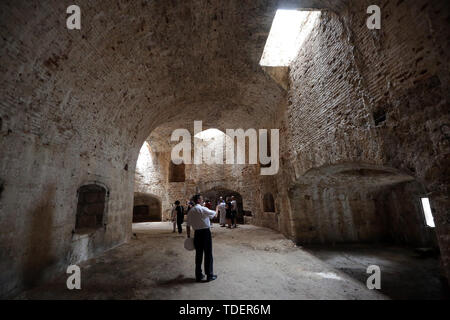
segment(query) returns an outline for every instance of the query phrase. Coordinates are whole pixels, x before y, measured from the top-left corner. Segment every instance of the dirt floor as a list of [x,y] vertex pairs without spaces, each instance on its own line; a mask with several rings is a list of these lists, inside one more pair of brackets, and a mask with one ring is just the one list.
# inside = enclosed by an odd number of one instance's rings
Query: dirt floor
[[305,249],[333,267],[341,271],[362,282],[366,282],[368,274],[366,272],[368,265],[376,265],[380,267],[381,273],[381,287],[380,292],[392,299],[449,299],[450,295],[447,281],[442,274],[439,262],[438,256],[427,251],[423,252],[412,248],[393,246],[381,246],[362,244],[345,244],[347,245],[323,246],[312,246]]
[[365,284],[324,262],[310,253],[296,246],[279,233],[268,229],[243,224],[236,229],[226,229],[214,224],[213,230],[214,273],[218,274],[218,279],[208,283],[196,283],[194,277],[194,251],[185,251],[183,244],[186,236],[173,233],[171,224],[167,222],[133,224],[133,230],[136,235],[131,241],[107,252],[102,256],[81,263],[81,290],[67,290],[66,285],[67,275],[64,273],[53,281],[25,292],[18,296],[19,299],[387,299],[388,297],[375,290],[368,290]]

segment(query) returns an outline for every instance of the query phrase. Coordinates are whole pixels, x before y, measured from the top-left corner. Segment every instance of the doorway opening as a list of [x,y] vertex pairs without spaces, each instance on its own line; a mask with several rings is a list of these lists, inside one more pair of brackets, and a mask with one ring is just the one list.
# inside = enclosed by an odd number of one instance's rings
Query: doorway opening
[[[367,268],[371,265],[378,265],[382,271],[382,283],[380,292],[394,299],[438,299],[447,296],[446,290],[447,284],[440,266],[440,252],[434,227],[430,227],[431,221],[425,223],[427,211],[431,214],[432,207],[423,209],[421,199],[427,193],[425,187],[412,176],[392,168],[358,163],[349,163],[312,169],[303,176],[300,183],[290,191],[290,201],[294,214],[296,241],[314,255],[365,284],[368,277]],[[421,279],[412,283],[410,278]]]
[[[207,191],[202,192],[203,198],[211,201],[212,207],[215,209],[218,203],[219,197],[223,197],[224,201],[228,197],[234,196],[236,200],[237,204],[237,224],[244,224],[244,217],[243,200],[241,195],[237,192],[226,188],[220,187],[215,187]],[[218,222],[217,216],[212,222]]]
[[145,193],[134,193],[133,219],[133,223],[146,222],[155,222],[162,221],[162,209],[161,202],[158,197],[154,195]]

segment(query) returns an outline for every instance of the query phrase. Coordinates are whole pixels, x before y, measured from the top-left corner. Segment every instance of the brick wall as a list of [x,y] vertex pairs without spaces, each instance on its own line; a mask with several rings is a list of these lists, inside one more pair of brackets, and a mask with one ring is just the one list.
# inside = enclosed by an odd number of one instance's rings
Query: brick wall
[[[290,210],[283,211],[283,230],[288,230],[301,216],[319,214],[315,208],[302,207],[298,189],[313,182],[304,175],[319,168],[329,168],[343,163],[358,169],[365,165],[373,166],[383,170],[397,169],[397,174],[411,177],[424,187],[431,200],[444,269],[449,270],[448,180],[449,154],[448,136],[442,129],[449,123],[448,103],[449,99],[448,72],[444,66],[448,63],[448,42],[443,34],[448,34],[448,24],[449,4],[439,1],[396,2],[388,1],[378,1],[382,11],[382,30],[368,30],[365,23],[368,1],[352,1],[346,10],[338,13],[323,12],[319,26],[315,29],[291,66],[290,71],[291,88],[289,94],[287,114],[280,119],[286,124],[285,140],[283,146],[285,155],[282,179],[289,182],[284,188],[282,201]],[[329,184],[337,179],[332,174],[319,177]],[[334,201],[323,203],[331,211],[328,216],[338,211],[332,209]],[[348,188],[357,187],[360,181],[356,179],[349,183]],[[301,227],[307,230],[311,222],[301,222]],[[291,231],[291,237],[299,238],[299,232]]]

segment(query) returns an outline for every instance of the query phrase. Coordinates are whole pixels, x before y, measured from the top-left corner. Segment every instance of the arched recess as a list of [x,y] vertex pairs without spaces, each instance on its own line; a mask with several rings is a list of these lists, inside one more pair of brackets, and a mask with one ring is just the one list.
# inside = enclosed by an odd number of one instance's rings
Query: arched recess
[[265,193],[263,197],[263,211],[266,212],[275,212],[275,204],[273,195],[270,193]]
[[212,204],[212,208],[216,208],[219,197],[223,197],[224,201],[228,197],[234,196],[236,198],[238,211],[237,216],[237,223],[244,224],[244,218],[243,199],[240,193],[226,188],[220,187],[215,187],[201,193],[204,199],[209,199]]
[[142,222],[151,222],[162,221],[162,211],[161,200],[156,196],[151,194],[145,193],[139,193],[134,193],[133,218],[133,223]]
[[362,163],[345,163],[314,168],[305,173],[289,191],[289,198],[297,243],[377,242],[384,242],[407,245],[437,247],[435,230],[426,226],[420,199],[426,195],[426,191],[422,184],[409,174],[392,168]]
[[77,206],[74,233],[88,233],[101,228],[107,224],[107,214],[109,191],[106,186],[98,182],[88,182],[77,189]]

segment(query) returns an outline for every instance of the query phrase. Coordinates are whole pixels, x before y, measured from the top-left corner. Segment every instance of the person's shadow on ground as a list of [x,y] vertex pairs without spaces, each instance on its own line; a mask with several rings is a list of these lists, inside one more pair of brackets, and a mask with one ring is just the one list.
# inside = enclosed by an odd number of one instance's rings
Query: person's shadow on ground
[[183,277],[185,276],[181,274],[176,277],[172,279],[162,281],[158,281],[157,284],[159,286],[164,287],[168,287],[178,285],[189,284],[196,283],[196,279],[194,278],[189,278]]

